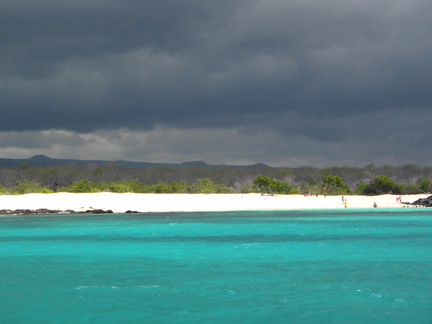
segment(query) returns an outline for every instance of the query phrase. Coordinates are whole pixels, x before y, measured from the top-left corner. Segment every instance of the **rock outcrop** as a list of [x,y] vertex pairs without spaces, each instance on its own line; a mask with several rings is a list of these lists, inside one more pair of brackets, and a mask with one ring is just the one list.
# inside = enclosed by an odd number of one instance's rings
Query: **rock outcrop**
[[404,203],[407,204],[415,206],[432,207],[432,195],[426,198],[421,198],[411,203]]
[[0,211],[0,215],[30,215],[51,214],[112,214],[113,212],[112,210],[94,209],[92,209],[84,211],[64,210],[65,211],[59,210],[54,210],[42,208],[40,209],[34,209],[36,210],[28,209],[17,209],[13,210],[7,209],[1,209]]

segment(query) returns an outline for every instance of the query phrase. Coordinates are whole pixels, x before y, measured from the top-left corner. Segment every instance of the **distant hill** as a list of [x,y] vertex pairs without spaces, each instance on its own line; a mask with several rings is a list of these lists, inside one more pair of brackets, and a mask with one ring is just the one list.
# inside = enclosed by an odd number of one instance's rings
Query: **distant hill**
[[[203,161],[193,161],[176,164],[177,163],[164,163],[142,162],[118,160],[114,161],[98,160],[88,160],[66,159],[59,159],[51,158],[45,155],[36,155],[28,159],[18,159],[0,158],[0,166],[10,166],[10,167],[23,165],[34,166],[52,166],[69,165],[73,164],[82,166],[92,164],[104,165],[113,163],[120,167],[144,167],[167,166],[189,166],[214,168],[215,167],[223,167],[220,165],[210,165]],[[270,167],[264,164],[260,163],[259,164],[238,166],[240,165],[224,165],[222,166],[237,167]]]
[[186,166],[191,166],[204,167],[208,167],[209,165],[203,161],[193,161],[189,162],[185,162],[181,163],[181,165]]

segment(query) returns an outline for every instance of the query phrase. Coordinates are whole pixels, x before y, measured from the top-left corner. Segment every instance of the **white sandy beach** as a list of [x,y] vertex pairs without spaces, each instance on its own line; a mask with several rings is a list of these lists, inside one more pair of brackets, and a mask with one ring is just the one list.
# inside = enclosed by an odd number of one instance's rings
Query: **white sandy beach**
[[[35,210],[42,208],[65,211],[70,210],[78,212],[95,209],[111,210],[115,213],[122,213],[130,210],[140,212],[222,211],[259,210],[288,210],[311,209],[335,209],[344,208],[341,196],[319,196],[287,195],[263,196],[256,194],[147,194],[125,193],[54,193],[50,194],[0,195],[0,209],[6,210],[27,209]],[[397,201],[397,195],[364,196],[353,196],[345,196],[347,200],[347,208],[372,208],[375,201],[379,208],[401,208],[405,206]],[[428,194],[408,195],[402,196],[402,202],[412,202],[420,198],[427,198]]]

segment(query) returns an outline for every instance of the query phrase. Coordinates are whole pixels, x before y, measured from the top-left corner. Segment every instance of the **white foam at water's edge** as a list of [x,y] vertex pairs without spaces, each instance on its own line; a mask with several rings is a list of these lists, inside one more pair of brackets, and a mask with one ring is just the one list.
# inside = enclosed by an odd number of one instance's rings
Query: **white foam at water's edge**
[[78,286],[80,287],[75,287],[76,290],[86,289],[93,288],[100,288],[100,286]]
[[[132,288],[134,287],[123,286],[125,287],[115,286],[102,286],[95,285],[91,286],[80,286],[73,288],[77,290],[90,289],[94,288],[95,289],[99,288],[103,289],[108,288],[113,289],[128,288]],[[141,285],[136,287],[143,288],[158,288],[161,286],[157,285]]]

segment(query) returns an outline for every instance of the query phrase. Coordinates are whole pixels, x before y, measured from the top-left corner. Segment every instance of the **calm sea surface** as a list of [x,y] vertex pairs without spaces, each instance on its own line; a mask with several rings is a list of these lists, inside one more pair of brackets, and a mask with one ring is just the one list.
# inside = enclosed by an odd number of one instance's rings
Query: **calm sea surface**
[[360,210],[193,213],[33,216],[0,217],[0,323],[432,323],[432,209],[407,208],[392,210]]

